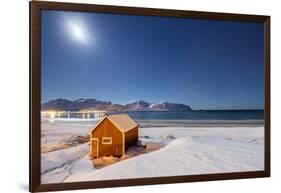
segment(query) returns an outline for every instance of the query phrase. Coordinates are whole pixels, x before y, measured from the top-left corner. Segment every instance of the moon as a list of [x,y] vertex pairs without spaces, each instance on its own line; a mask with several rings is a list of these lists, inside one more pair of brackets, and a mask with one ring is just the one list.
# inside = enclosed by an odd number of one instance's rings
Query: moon
[[72,39],[81,44],[87,44],[89,41],[89,33],[88,33],[86,25],[81,21],[77,20],[71,20],[67,22],[67,27],[70,34],[71,39]]

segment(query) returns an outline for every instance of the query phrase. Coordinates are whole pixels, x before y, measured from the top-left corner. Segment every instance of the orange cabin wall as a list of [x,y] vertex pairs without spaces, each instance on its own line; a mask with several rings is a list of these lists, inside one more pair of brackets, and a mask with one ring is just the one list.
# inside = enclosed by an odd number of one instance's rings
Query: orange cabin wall
[[[107,156],[115,156],[119,157],[123,155],[123,150],[126,151],[130,146],[135,145],[138,141],[138,130],[139,130],[138,126],[124,133],[124,143],[123,140],[123,133],[110,121],[106,118],[91,132],[91,139],[94,138],[98,138],[98,157]],[[112,144],[102,144],[102,138],[104,137],[111,137],[112,139]],[[97,157],[96,154],[97,153],[95,147],[91,149],[90,150],[90,156],[93,157]],[[91,145],[90,148],[97,145],[95,141],[90,141]]]
[[[98,138],[99,143],[98,147],[99,147],[98,153],[99,151],[99,157],[106,156],[122,156],[123,154],[123,134],[112,122],[107,119],[105,119],[92,131],[91,136],[91,138]],[[105,137],[112,137],[112,144],[102,144],[102,138]]]
[[125,150],[127,150],[130,146],[135,145],[138,141],[138,126],[130,130],[125,133]]

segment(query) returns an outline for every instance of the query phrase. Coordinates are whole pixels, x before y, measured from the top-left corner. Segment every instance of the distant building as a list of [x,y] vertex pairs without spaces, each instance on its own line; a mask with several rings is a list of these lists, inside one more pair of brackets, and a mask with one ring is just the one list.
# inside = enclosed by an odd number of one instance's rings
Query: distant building
[[138,140],[138,124],[131,118],[126,114],[117,114],[115,115],[110,115],[103,118],[90,132],[90,152],[89,154],[91,158],[96,158],[104,156],[115,156],[119,157],[125,154],[125,151],[131,146],[136,144]]

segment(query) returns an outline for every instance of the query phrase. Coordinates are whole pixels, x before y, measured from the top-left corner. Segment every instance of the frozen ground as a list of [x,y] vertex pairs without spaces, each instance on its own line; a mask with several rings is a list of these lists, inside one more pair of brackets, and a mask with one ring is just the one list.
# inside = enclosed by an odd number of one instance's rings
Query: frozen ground
[[95,124],[95,122],[74,122],[61,121],[57,122],[42,122],[41,147],[41,152],[43,153],[50,152],[56,150],[72,147],[83,143],[87,141],[88,141],[88,134],[90,130]]
[[[167,145],[159,150],[121,161],[100,169],[95,169],[87,156],[89,148],[88,143],[78,143],[67,148],[55,148],[42,154],[41,165],[42,183],[53,183],[68,182],[135,178],[184,175],[232,172],[263,170],[264,162],[264,140],[263,136],[264,128],[260,126],[250,127],[234,127],[164,127],[140,128],[139,139],[142,143],[151,142],[159,142]],[[42,123],[42,130],[43,138],[53,144],[61,144],[66,142],[72,144],[70,135],[74,140],[76,135],[86,137],[93,124],[88,123],[70,123],[53,123],[52,127],[49,123]],[[49,143],[43,143],[42,149],[48,147]],[[68,136],[66,140],[65,136]]]

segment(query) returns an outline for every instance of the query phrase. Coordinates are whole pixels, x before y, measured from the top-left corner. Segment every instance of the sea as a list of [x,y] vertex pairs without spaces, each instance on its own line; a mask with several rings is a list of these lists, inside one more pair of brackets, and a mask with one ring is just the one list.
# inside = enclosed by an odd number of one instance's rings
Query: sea
[[229,127],[238,126],[264,126],[264,110],[194,110],[192,111],[179,112],[171,111],[145,111],[125,112],[128,114],[135,120],[138,122],[141,127],[185,127],[196,126],[200,127],[202,126],[206,127],[211,126],[231,126]]
[[[118,114],[122,113],[126,113],[132,118],[142,127],[187,127],[194,126],[198,127],[205,126],[203,127],[214,126],[255,126],[264,126],[264,110],[193,110],[191,111],[186,111],[182,112],[176,111],[136,111],[118,112]],[[62,116],[60,117],[50,118],[46,118],[42,117],[41,121],[66,123],[73,122],[79,122],[79,124],[87,124],[93,122],[92,124],[96,124],[101,118],[98,119],[89,117],[73,117],[67,118]],[[108,113],[111,114],[117,114],[115,113]]]
[[263,120],[264,118],[264,111],[262,110],[194,110],[192,111],[179,112],[177,111],[137,111],[125,112],[128,114],[133,118],[139,120],[232,120],[236,121],[241,120]]

